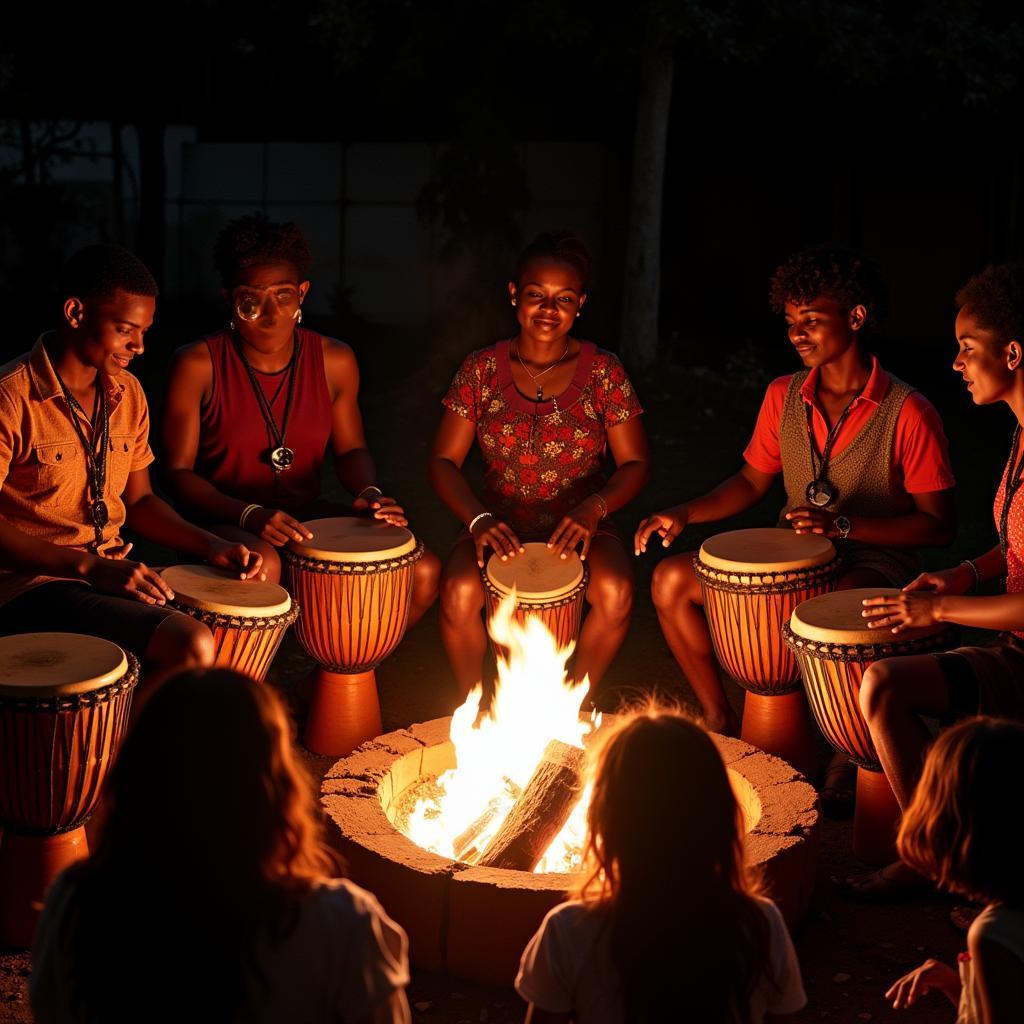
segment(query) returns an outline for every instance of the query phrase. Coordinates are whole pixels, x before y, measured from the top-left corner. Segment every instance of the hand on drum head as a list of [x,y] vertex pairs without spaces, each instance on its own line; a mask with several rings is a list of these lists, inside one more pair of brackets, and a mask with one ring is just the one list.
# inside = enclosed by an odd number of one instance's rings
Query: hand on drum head
[[894,1009],[905,1009],[914,1005],[920,997],[928,995],[932,988],[943,992],[955,1005],[959,999],[961,985],[958,973],[951,967],[937,960],[929,959],[913,970],[900,978],[892,985],[885,995],[892,1003]]
[[512,529],[507,524],[489,514],[484,518],[480,519],[471,531],[471,535],[474,542],[478,566],[483,568],[485,564],[484,550],[489,547],[504,561],[514,557],[518,553],[523,553],[525,549]]
[[163,605],[174,597],[174,593],[158,573],[142,563],[119,558],[111,558],[98,556],[88,568],[84,578],[98,591],[115,596],[132,599],[151,605]]
[[369,500],[358,496],[353,502],[353,508],[360,511],[368,509],[373,509],[373,518],[386,522],[390,525],[404,527],[408,525],[408,521],[404,513],[403,507],[394,499],[387,496],[381,495]]
[[646,551],[649,540],[656,533],[662,537],[662,547],[668,548],[685,528],[688,521],[688,509],[684,506],[678,506],[654,513],[642,520],[637,529],[634,540],[634,553],[638,556]]
[[563,559],[567,557],[569,552],[578,547],[581,560],[586,560],[592,539],[600,523],[603,504],[591,496],[571,511],[559,522],[547,543],[548,548]]
[[942,621],[940,616],[942,596],[934,592],[920,591],[905,591],[890,595],[885,595],[864,599],[862,615],[868,619],[869,628],[889,628],[893,634],[897,634],[907,629],[927,627]]
[[266,576],[261,570],[263,556],[240,543],[231,543],[211,536],[211,541],[205,558],[210,564],[223,568],[239,571],[239,578],[243,580],[255,578],[265,580]]
[[248,515],[245,526],[261,539],[279,548],[290,541],[302,542],[311,539],[313,535],[297,520],[283,511],[271,508],[258,508]]
[[838,514],[825,509],[803,506],[791,510],[786,517],[795,532],[799,534],[817,534],[832,538],[837,537],[838,533],[834,525]]

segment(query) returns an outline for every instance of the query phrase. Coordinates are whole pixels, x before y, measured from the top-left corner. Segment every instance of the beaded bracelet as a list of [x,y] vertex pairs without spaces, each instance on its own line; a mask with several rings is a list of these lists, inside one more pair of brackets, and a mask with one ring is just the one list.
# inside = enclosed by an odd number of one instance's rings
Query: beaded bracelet
[[590,497],[596,498],[601,506],[601,512],[600,519],[602,520],[607,517],[609,509],[606,500],[600,493],[596,492]]
[[486,517],[493,517],[493,514],[488,511],[485,511],[480,513],[472,519],[468,525],[469,532],[472,533],[472,531],[477,522]]
[[980,572],[975,562],[971,559],[965,559],[959,564],[969,566],[973,573],[974,579],[974,585],[972,589],[976,591],[980,588],[982,582]]
[[253,503],[246,506],[239,518],[238,525],[240,529],[244,529],[246,521],[251,513],[263,507],[263,506]]

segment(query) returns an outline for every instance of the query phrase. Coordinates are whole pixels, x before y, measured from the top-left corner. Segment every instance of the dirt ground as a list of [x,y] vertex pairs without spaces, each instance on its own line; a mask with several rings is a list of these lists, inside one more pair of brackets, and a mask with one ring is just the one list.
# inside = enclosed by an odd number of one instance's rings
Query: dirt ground
[[[864,906],[843,900],[834,881],[859,868],[850,851],[851,823],[825,821],[814,903],[794,935],[810,1004],[798,1017],[799,1022],[953,1022],[955,1013],[938,994],[928,997],[915,1009],[896,1014],[882,998],[893,979],[929,956],[952,961],[965,942],[948,921],[951,899],[935,894],[892,906]],[[768,370],[757,363],[730,367],[728,376],[712,370],[668,368],[641,388],[655,460],[655,479],[640,500],[615,518],[624,534],[631,533],[641,513],[701,492],[736,468],[756,411]],[[445,554],[458,526],[429,490],[423,466],[438,411],[436,403],[451,371],[451,362],[435,358],[396,386],[380,387],[384,370],[366,373],[365,418],[383,482],[410,508],[413,528],[436,550]],[[993,544],[991,499],[1010,429],[1000,418],[973,410],[936,374],[936,385],[897,365],[896,370],[935,397],[953,442],[954,463],[960,477],[961,534],[952,550],[925,554],[929,565],[950,565]],[[385,731],[451,712],[455,691],[439,641],[435,609],[408,635],[398,650],[378,671]],[[622,693],[654,689],[685,701],[693,698],[663,641],[649,597],[649,576],[658,556],[652,554],[637,564],[636,602],[629,636],[606,681],[600,702],[611,708]],[[415,972],[409,992],[415,1020],[440,1024],[501,1024],[522,1020],[524,1007],[512,990],[491,989],[444,976]],[[0,953],[0,1022],[30,1022],[26,986],[31,964],[27,953]],[[289,637],[272,671],[272,682],[287,692],[311,663]],[[771,525],[779,502],[770,500],[732,525]],[[696,546],[716,528],[688,530],[679,549]],[[327,767],[327,760],[309,757],[309,767],[319,777]],[[738,707],[743,693],[734,683],[729,693]],[[685,992],[680,992],[680,1020],[686,1020]],[[162,552],[142,553],[156,564]]]

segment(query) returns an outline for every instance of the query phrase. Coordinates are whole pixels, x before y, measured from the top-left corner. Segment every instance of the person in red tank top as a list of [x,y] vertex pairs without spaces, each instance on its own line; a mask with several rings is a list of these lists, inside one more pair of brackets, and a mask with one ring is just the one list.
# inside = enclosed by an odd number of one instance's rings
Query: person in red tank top
[[[367,446],[358,404],[359,368],[350,346],[300,326],[312,256],[299,228],[293,223],[277,224],[258,214],[231,222],[216,241],[215,260],[233,316],[229,326],[179,350],[172,365],[162,424],[168,485],[175,497],[222,537],[240,540],[261,553],[267,578],[276,582],[282,569],[277,547],[310,536],[301,521],[321,517],[366,514],[395,525],[408,524],[403,507],[379,488],[373,460]],[[410,622],[416,622],[435,599],[441,566],[438,557],[428,550],[416,565]],[[324,500],[320,494],[321,467],[330,449],[339,481],[355,498],[351,507]]]

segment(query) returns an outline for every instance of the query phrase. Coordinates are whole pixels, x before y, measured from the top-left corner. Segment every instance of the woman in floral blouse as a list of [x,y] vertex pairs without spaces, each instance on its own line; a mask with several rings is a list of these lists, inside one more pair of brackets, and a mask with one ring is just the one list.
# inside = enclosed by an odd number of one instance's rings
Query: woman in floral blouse
[[[649,476],[646,436],[638,418],[642,410],[618,357],[569,334],[585,302],[590,258],[584,243],[570,233],[541,234],[521,255],[507,290],[520,327],[516,336],[469,354],[442,401],[446,409],[434,443],[430,466],[432,483],[442,499],[466,526],[445,565],[441,586],[441,632],[460,690],[464,694],[480,680],[487,639],[480,613],[485,600],[480,574],[489,547],[504,560],[516,558],[526,540],[543,540],[564,558],[574,548],[590,566],[589,605],[575,659],[574,676],[597,685],[626,634],[633,595],[632,564],[606,516],[635,498]],[[461,469],[476,438],[486,465],[482,497],[474,494]],[[601,466],[609,447],[617,468],[606,480]]]

